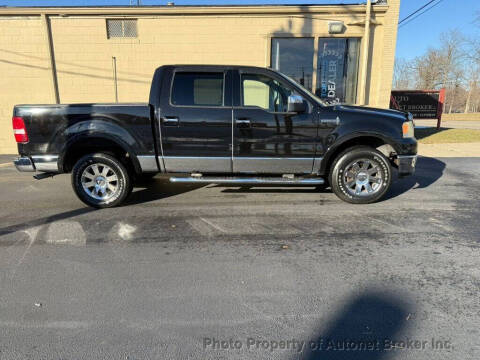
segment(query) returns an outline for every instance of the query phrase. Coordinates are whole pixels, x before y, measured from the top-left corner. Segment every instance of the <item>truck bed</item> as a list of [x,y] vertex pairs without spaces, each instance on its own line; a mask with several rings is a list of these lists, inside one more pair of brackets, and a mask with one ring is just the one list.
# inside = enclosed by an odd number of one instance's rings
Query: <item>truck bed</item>
[[29,137],[29,142],[25,144],[19,143],[19,154],[32,156],[41,155],[61,155],[66,148],[76,139],[83,136],[95,137],[95,133],[109,134],[112,138],[119,138],[129,146],[136,155],[155,155],[154,137],[152,132],[151,109],[148,103],[80,103],[78,104],[36,105],[18,105],[14,107],[14,116],[22,117]]

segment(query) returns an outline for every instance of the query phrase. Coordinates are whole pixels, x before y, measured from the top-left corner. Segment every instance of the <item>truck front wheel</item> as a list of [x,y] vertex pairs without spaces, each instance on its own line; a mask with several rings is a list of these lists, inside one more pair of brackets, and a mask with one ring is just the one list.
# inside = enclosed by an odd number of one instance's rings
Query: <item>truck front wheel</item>
[[333,192],[341,199],[347,202],[357,204],[364,204],[376,202],[382,198],[391,186],[392,178],[392,172],[389,160],[380,152],[375,149],[365,146],[358,146],[346,150],[336,158],[331,169],[330,176],[330,182]]
[[117,159],[109,155],[102,153],[96,153],[84,156],[77,161],[72,171],[72,185],[75,192],[81,201],[90,206],[98,208],[103,208],[114,207],[122,203],[128,196],[132,189],[132,184],[130,176],[124,164]]

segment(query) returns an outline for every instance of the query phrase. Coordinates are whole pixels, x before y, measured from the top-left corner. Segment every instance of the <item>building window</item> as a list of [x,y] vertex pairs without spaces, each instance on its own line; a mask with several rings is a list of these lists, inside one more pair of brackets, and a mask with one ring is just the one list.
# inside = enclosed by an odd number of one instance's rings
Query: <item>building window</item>
[[357,80],[358,76],[359,48],[360,42],[358,38],[320,38],[318,41],[318,60],[317,64],[318,68],[315,94],[325,101],[331,103],[355,103],[356,99]]
[[224,73],[209,73],[201,72],[197,73],[189,72],[177,72],[175,75],[172,88],[171,100],[173,105],[200,106],[223,106],[223,89]]
[[273,69],[277,70],[292,78],[311,91],[313,90],[313,85],[312,81],[313,76],[314,42],[314,38],[272,38],[271,65]]
[[[354,38],[312,38],[272,38],[271,49],[271,67],[294,79],[303,86],[312,91],[326,102],[333,103],[343,102],[352,103],[356,102],[360,38]],[[314,41],[318,41],[318,53],[314,52]],[[317,69],[313,69],[313,60],[317,56]],[[317,70],[315,84],[313,84],[313,72]]]
[[117,38],[122,37],[133,38],[137,37],[137,19],[106,19],[107,31],[107,38]]

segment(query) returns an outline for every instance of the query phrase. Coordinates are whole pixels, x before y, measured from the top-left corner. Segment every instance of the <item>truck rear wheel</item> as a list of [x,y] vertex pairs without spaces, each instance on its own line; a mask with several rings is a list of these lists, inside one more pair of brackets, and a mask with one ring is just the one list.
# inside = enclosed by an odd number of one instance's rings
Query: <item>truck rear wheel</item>
[[382,198],[391,186],[392,178],[392,172],[389,160],[380,152],[372,148],[365,146],[358,146],[346,150],[337,157],[334,161],[330,175],[330,182],[333,192],[341,199],[347,202],[357,204],[364,204],[376,202]]
[[72,171],[72,185],[75,192],[81,201],[90,206],[98,208],[105,208],[118,206],[127,198],[132,189],[132,184],[130,176],[124,164],[117,159],[109,155],[102,153],[97,153],[84,156],[77,161]]

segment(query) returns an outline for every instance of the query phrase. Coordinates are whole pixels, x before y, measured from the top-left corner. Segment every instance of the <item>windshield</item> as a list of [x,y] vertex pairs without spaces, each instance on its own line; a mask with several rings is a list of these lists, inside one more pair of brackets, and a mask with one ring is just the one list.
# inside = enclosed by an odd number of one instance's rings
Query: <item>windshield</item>
[[326,103],[317,96],[310,91],[310,90],[306,88],[302,85],[292,78],[278,71],[277,72],[278,74],[291,83],[298,87],[311,96],[313,100],[317,101],[320,105],[324,106],[328,106],[328,104]]

